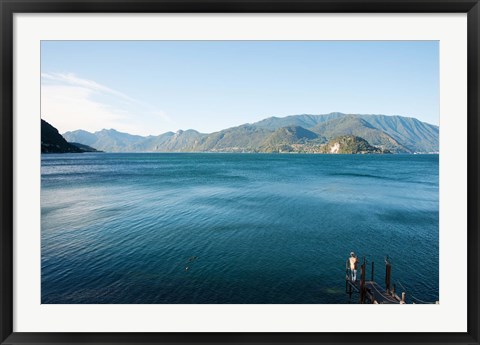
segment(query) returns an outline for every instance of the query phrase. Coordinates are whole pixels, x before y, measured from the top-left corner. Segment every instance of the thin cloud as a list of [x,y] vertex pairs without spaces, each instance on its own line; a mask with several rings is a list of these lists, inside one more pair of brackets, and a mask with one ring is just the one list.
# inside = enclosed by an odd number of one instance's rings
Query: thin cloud
[[[96,131],[106,128],[114,128],[118,130],[140,135],[158,134],[169,129],[174,122],[165,112],[161,111],[132,98],[125,94],[95,81],[81,78],[72,73],[41,73],[42,81],[42,117],[63,132],[81,129],[89,131]],[[103,96],[101,101],[95,96],[108,95],[107,101]]]
[[161,111],[155,111],[151,112],[151,114],[156,117],[159,118],[165,122],[170,123],[168,124],[173,124],[175,123],[165,112]]
[[44,81],[49,81],[72,86],[76,86],[85,88],[95,92],[105,93],[119,97],[130,102],[137,103],[141,103],[136,100],[132,98],[121,92],[115,90],[91,80],[80,78],[72,73],[41,73],[41,76]]

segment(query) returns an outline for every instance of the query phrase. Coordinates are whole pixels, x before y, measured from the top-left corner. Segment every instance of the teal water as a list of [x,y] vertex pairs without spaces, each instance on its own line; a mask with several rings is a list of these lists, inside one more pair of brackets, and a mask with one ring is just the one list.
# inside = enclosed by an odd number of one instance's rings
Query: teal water
[[397,284],[397,290],[407,290],[407,298],[431,302],[439,299],[438,274],[438,229],[439,219],[438,196],[438,155],[290,155],[268,154],[105,154],[42,154],[41,199],[41,258],[42,303],[351,303],[345,291],[345,261],[351,250],[375,264],[375,279],[383,286],[385,272],[384,257],[388,254],[392,262],[392,281]]

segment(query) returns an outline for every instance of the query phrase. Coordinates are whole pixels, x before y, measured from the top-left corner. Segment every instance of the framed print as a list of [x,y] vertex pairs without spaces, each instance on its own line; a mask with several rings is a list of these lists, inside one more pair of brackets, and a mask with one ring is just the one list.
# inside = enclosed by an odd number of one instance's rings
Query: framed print
[[78,343],[292,343],[478,343],[478,96],[479,1],[376,2],[356,1],[267,2],[223,1],[165,2],[40,1],[2,1],[1,230],[1,344]]

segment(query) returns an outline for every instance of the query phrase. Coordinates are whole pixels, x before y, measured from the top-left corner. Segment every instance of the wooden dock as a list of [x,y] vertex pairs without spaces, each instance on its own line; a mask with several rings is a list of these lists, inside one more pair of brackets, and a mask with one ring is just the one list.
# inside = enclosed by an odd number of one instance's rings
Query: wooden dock
[[385,259],[386,267],[385,287],[381,287],[374,279],[374,262],[371,263],[371,279],[366,281],[366,261],[364,257],[360,270],[360,279],[356,280],[355,282],[351,280],[347,260],[346,279],[346,291],[351,297],[354,292],[359,293],[360,297],[360,303],[383,304],[405,304],[405,292],[402,292],[401,297],[397,296],[395,289],[395,283],[392,287],[390,283],[391,269],[391,265],[387,258]]
[[[404,303],[398,295],[393,292],[388,292],[376,282],[370,280],[365,282],[365,299],[364,303],[383,304],[402,304]],[[347,279],[348,289],[353,292],[360,293],[361,291],[361,284],[360,279],[353,283],[348,277]]]

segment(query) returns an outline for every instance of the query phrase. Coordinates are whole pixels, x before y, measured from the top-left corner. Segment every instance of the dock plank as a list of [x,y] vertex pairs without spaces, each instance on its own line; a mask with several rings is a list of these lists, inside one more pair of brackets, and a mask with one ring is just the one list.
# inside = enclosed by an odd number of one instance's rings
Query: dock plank
[[[377,282],[368,280],[370,281],[365,281],[365,286],[367,293],[367,297],[372,303],[383,304],[400,304],[400,299],[389,294],[380,286]],[[346,280],[348,285],[350,286],[354,292],[360,292],[360,283],[359,279],[354,282],[347,276]]]
[[374,281],[366,281],[365,284],[367,291],[372,297],[375,302],[379,304],[400,304],[400,300],[389,294],[381,287],[380,288],[379,284]]

